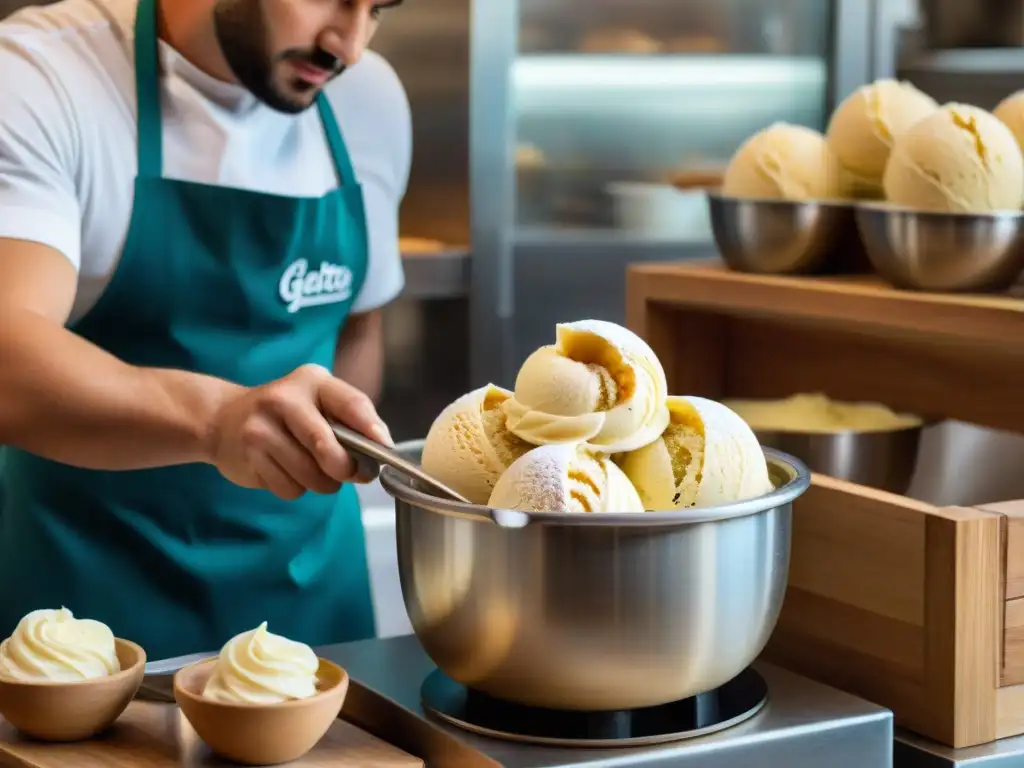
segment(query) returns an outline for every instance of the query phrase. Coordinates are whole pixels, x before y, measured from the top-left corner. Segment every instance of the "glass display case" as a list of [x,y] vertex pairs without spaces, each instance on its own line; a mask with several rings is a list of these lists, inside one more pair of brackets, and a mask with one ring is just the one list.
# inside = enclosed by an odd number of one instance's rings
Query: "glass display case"
[[[521,0],[517,53],[510,72],[515,115],[517,184],[516,223],[521,228],[616,227],[643,229],[642,220],[625,209],[650,184],[667,184],[688,179],[715,179],[739,144],[755,131],[777,120],[823,129],[827,114],[833,4],[816,0],[628,0]],[[672,236],[684,240],[705,240],[710,236],[698,206],[682,212],[690,228],[675,225]],[[656,221],[648,217],[648,235],[658,235]]]
[[872,49],[877,0],[475,0],[471,38],[470,158],[472,265],[471,330],[472,380],[510,385],[520,361],[538,345],[551,342],[553,323],[585,316],[624,322],[625,269],[631,261],[709,256],[713,247],[703,188],[717,185],[729,157],[750,134],[778,120],[824,129],[833,103],[872,78]]

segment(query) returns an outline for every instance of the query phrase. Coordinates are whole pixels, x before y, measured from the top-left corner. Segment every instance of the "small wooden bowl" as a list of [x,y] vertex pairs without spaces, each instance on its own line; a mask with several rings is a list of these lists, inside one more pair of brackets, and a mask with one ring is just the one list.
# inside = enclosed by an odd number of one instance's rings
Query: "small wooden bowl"
[[326,733],[340,713],[348,689],[349,677],[341,667],[322,658],[317,672],[319,693],[311,698],[266,705],[228,703],[204,699],[202,692],[217,663],[216,658],[188,666],[178,671],[174,678],[175,698],[182,712],[199,736],[216,754],[235,762],[247,765],[273,765],[298,759],[311,750]]
[[0,714],[19,731],[36,739],[54,742],[68,742],[86,739],[99,733],[112,725],[125,710],[136,694],[143,680],[146,657],[145,651],[138,644],[116,637],[115,648],[121,667],[121,672],[108,677],[72,682],[25,682],[0,678]]

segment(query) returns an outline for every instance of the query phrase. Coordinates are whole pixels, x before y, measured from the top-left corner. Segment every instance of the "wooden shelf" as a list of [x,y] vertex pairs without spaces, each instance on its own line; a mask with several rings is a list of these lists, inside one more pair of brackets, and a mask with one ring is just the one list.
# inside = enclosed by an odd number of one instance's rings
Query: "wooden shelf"
[[796,392],[821,391],[839,400],[873,400],[933,419],[950,418],[1024,434],[1024,398],[1019,394],[1024,377],[1024,300],[1015,297],[918,293],[894,289],[871,277],[816,278],[763,276],[735,273],[714,262],[641,264],[631,268],[628,275],[627,314],[629,325],[653,343],[678,391],[712,397],[784,397]]
[[732,272],[717,262],[639,264],[630,272],[629,292],[644,300],[723,312],[782,318],[823,321],[830,324],[870,326],[873,330],[897,334],[926,334],[953,340],[1012,346],[1024,351],[1024,301],[1015,297],[924,293],[898,290],[873,277],[818,278],[761,276]]

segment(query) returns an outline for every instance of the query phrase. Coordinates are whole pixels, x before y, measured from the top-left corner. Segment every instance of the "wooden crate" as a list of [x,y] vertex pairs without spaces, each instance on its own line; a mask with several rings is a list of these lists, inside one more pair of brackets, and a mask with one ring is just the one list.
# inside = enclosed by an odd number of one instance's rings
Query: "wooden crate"
[[[792,561],[786,602],[765,656],[774,662],[893,709],[898,724],[950,746],[965,747],[1024,732],[1024,502],[944,508],[815,474],[811,488],[794,506]],[[1024,433],[1024,301],[1009,297],[950,296],[896,291],[871,278],[787,278],[737,274],[714,264],[663,264],[633,266],[628,275],[627,324],[647,339],[665,365],[671,392],[712,397],[783,397],[798,392],[821,391],[837,399],[878,401],[897,409]]]

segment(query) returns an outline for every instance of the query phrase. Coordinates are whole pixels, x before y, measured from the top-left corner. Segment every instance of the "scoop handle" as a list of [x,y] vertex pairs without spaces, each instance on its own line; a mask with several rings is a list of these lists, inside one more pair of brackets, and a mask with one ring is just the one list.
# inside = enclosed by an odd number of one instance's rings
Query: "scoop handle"
[[390,466],[402,473],[419,481],[437,494],[466,504],[470,503],[468,499],[427,474],[420,466],[404,458],[388,447],[336,422],[332,422],[331,426],[339,442],[356,457],[361,466],[372,470],[371,475],[375,477],[381,464]]

